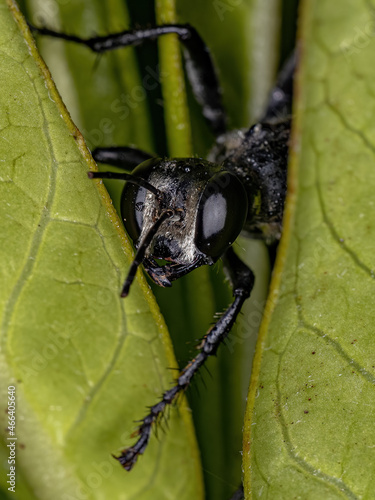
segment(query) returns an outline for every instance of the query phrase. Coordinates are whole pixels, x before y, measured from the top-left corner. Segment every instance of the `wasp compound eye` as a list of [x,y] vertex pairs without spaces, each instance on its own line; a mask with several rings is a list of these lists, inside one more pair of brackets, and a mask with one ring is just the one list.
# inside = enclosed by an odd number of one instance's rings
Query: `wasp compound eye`
[[200,199],[198,208],[195,241],[197,248],[204,254],[217,260],[223,253],[235,240],[243,228],[246,219],[248,204],[246,192],[240,180],[233,174],[227,171],[221,171],[214,175],[207,184]]
[[[134,242],[138,240],[142,230],[143,224],[143,210],[148,189],[144,187],[128,182],[124,187],[121,198],[121,213],[126,230]],[[160,163],[160,158],[153,158],[148,160],[147,160],[138,166],[132,171],[132,175],[138,178],[141,178],[147,181],[153,171]]]

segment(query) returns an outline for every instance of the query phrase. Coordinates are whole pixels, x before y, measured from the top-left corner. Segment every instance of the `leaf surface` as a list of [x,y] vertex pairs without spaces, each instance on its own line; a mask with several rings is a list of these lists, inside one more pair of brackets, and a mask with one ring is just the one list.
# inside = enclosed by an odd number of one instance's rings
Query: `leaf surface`
[[297,79],[297,91],[288,199],[282,240],[271,291],[258,344],[250,393],[244,441],[245,498],[374,499],[375,428],[374,311],[374,245],[375,241],[374,208],[375,174],[374,165],[375,127],[373,118],[375,110],[373,86],[375,71],[373,28],[374,5],[370,2],[344,1],[339,8],[330,1],[306,0],[302,5],[300,68]]
[[[5,411],[8,385],[15,385],[17,394],[16,427],[17,445],[17,494],[22,500],[37,499],[172,498],[202,498],[202,489],[198,455],[189,415],[183,401],[179,412],[171,412],[169,432],[152,437],[148,451],[131,474],[125,472],[110,455],[133,443],[134,420],[143,416],[146,404],[153,404],[164,389],[170,386],[173,377],[166,367],[175,365],[165,326],[144,279],[140,276],[127,300],[120,299],[119,292],[132,256],[132,252],[105,190],[87,178],[86,171],[94,166],[80,134],[71,121],[52,83],[47,69],[37,54],[33,41],[15,3],[2,0],[0,8],[0,36],[1,90],[0,94],[1,156],[0,170],[1,278],[0,302],[1,334],[0,344],[2,428],[7,428]],[[6,475],[1,473],[2,489],[7,492]],[[2,445],[2,456],[7,456],[7,449]],[[171,473],[178,468],[178,476]]]

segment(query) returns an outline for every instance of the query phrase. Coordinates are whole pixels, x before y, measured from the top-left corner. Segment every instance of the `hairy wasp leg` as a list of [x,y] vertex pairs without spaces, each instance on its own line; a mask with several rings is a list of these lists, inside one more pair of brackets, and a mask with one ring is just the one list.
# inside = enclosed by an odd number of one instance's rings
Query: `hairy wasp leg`
[[155,156],[139,149],[130,147],[123,147],[100,147],[93,150],[92,155],[94,159],[97,163],[103,163],[121,168],[127,171],[131,171],[141,163]]
[[183,369],[178,378],[175,386],[165,392],[159,402],[151,407],[147,416],[143,418],[137,432],[139,438],[133,446],[123,451],[120,456],[116,457],[126,470],[131,470],[140,454],[143,454],[147,446],[153,424],[158,420],[167,406],[173,403],[178,395],[188,387],[192,379],[199,369],[206,361],[208,357],[215,354],[219,346],[229,333],[240,311],[245,300],[250,296],[254,283],[254,273],[237,257],[232,248],[228,249],[223,258],[225,267],[228,272],[233,288],[233,293],[234,299],[232,303],[216,323],[205,336],[199,346],[200,351],[196,357]]
[[154,40],[160,36],[171,33],[177,34],[185,49],[186,69],[191,86],[196,99],[202,108],[202,113],[215,135],[220,135],[226,131],[226,116],[222,105],[220,88],[210,53],[203,40],[195,29],[188,24],[169,24],[147,28],[140,28],[107,35],[84,39],[80,37],[59,32],[45,28],[39,28],[29,24],[30,28],[39,34],[58,38],[85,45],[95,52],[100,53],[122,47],[139,45],[148,40]]
[[266,111],[261,121],[264,122],[274,117],[284,116],[291,113],[291,109],[293,96],[293,85],[294,77],[297,61],[297,51],[294,51],[284,65],[279,75],[275,85],[271,91]]

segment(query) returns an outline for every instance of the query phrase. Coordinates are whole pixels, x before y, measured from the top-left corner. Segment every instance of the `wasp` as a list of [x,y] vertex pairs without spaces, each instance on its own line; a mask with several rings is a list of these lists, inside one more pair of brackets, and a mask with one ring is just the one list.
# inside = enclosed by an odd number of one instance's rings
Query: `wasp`
[[201,106],[203,115],[216,138],[209,160],[198,158],[160,158],[140,150],[124,146],[97,148],[91,153],[97,162],[121,167],[128,172],[89,172],[89,178],[108,178],[126,180],[121,199],[121,214],[125,227],[135,246],[136,253],[121,292],[122,298],[128,295],[137,270],[141,265],[152,280],[159,286],[170,287],[172,282],[204,265],[212,265],[221,259],[232,286],[233,300],[221,316],[203,338],[199,346],[199,352],[181,371],[174,386],[166,391],[142,419],[138,428],[136,442],[116,457],[126,470],[131,470],[140,455],[145,452],[153,426],[164,412],[189,385],[194,377],[210,356],[214,355],[229,333],[254,285],[254,273],[236,254],[232,246],[241,232],[270,244],[277,242],[281,235],[283,210],[285,201],[288,149],[291,125],[291,107],[295,54],[290,58],[280,75],[271,93],[266,110],[260,120],[248,129],[227,132],[225,112],[222,105],[218,81],[210,53],[198,32],[189,24],[170,24],[131,30],[86,39],[45,28],[30,27],[41,35],[55,37],[86,46],[98,54],[118,48],[137,45],[170,33],[176,33],[184,47],[187,73],[195,98]]

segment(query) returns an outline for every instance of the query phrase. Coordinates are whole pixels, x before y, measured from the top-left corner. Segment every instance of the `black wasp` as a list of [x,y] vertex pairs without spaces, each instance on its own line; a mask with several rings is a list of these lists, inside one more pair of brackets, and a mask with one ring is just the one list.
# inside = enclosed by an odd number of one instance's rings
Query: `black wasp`
[[235,254],[232,245],[242,230],[271,244],[280,238],[286,187],[286,172],[291,120],[291,106],[294,65],[294,57],[287,63],[271,93],[267,109],[260,121],[248,130],[228,132],[217,79],[209,51],[195,29],[189,25],[176,24],[124,31],[120,33],[86,39],[61,33],[45,28],[31,28],[40,34],[55,37],[85,45],[97,53],[140,43],[170,33],[176,33],[185,48],[186,68],[193,92],[202,109],[205,118],[217,138],[210,161],[199,158],[157,158],[137,149],[126,147],[97,148],[92,152],[95,161],[122,167],[132,173],[90,172],[89,177],[127,180],[121,199],[121,212],[125,227],[133,241],[137,251],[121,293],[125,297],[128,293],[138,267],[142,264],[151,279],[160,286],[169,287],[173,281],[203,265],[212,265],[221,257],[233,288],[233,301],[219,319],[204,337],[199,347],[199,353],[181,372],[174,387],[166,391],[155,405],[151,407],[139,426],[137,441],[117,458],[125,469],[130,470],[147,446],[153,425],[164,411],[189,385],[193,377],[209,356],[215,354],[220,344],[229,333],[246,299],[250,296],[254,283],[254,274]]

